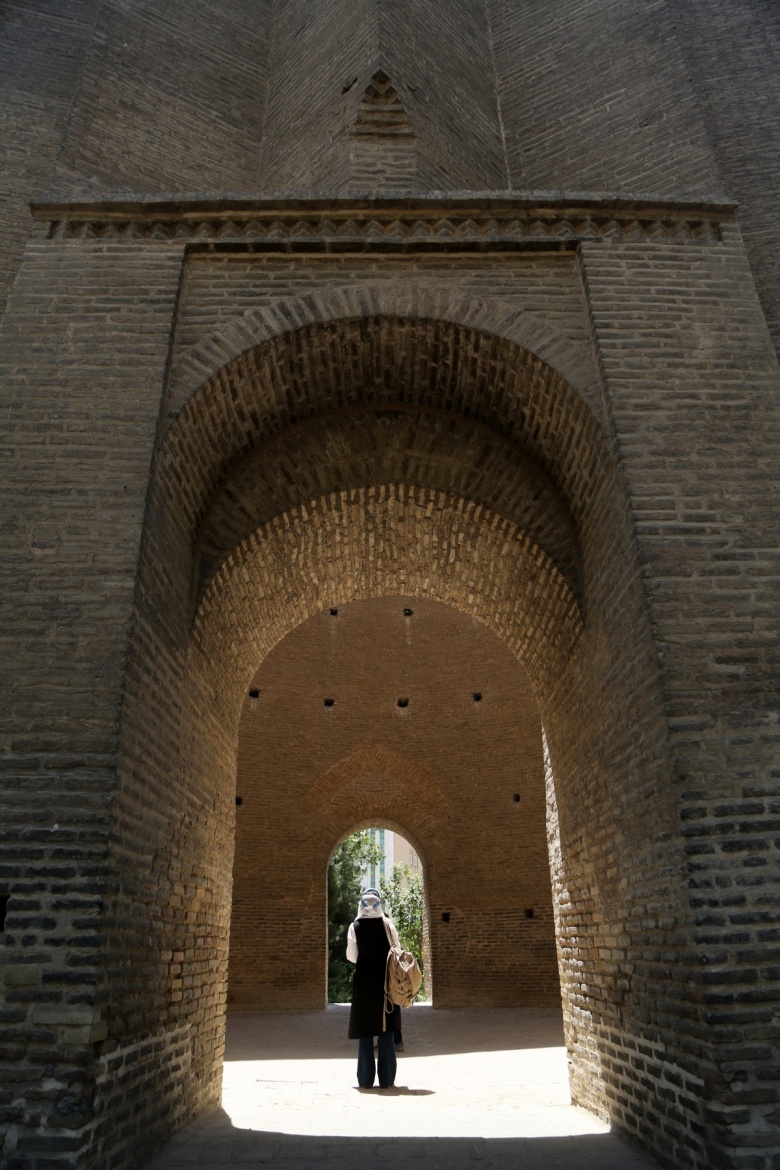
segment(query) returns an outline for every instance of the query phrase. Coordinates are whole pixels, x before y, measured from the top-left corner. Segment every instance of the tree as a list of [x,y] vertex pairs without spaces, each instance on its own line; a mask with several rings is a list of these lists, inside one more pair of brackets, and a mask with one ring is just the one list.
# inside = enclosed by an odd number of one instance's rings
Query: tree
[[354,967],[346,961],[347,932],[350,924],[354,920],[363,885],[362,876],[369,867],[378,866],[384,855],[378,846],[365,831],[353,834],[339,845],[333,855],[328,868],[328,1002],[343,1002],[351,998],[352,976]]
[[[380,891],[386,913],[391,917],[396,926],[402,947],[414,954],[420,968],[424,975],[423,952],[423,886],[421,874],[408,866],[395,863],[389,878],[383,878],[380,884]],[[425,999],[425,985],[424,978],[418,995],[418,999]]]

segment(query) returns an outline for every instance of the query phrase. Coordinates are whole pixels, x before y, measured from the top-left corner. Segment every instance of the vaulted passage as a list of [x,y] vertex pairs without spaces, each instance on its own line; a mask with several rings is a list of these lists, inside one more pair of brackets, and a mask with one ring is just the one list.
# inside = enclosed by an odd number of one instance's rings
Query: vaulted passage
[[[436,996],[454,1005],[465,999],[456,955],[465,938],[487,952],[486,1002],[504,1003],[542,996],[542,969],[551,984],[553,924],[575,1100],[636,1130],[655,1104],[632,1054],[649,1044],[671,1076],[685,1076],[673,1012],[658,1016],[656,988],[682,951],[675,908],[681,857],[669,788],[659,687],[621,475],[602,431],[582,398],[555,368],[508,339],[451,322],[374,317],[338,319],[285,331],[230,359],[189,396],[168,425],[156,463],[148,514],[122,729],[123,750],[114,805],[116,896],[109,926],[115,954],[139,957],[113,966],[107,997],[108,1029],[117,1038],[133,1033],[130,1004],[151,1018],[173,1089],[159,1102],[161,1128],[218,1102],[226,1004],[234,825],[239,815],[233,993],[247,1004],[259,969],[268,1007],[315,1006],[324,1002],[324,871],[334,841],[365,816],[410,822],[430,860]],[[512,682],[486,765],[465,769],[479,741],[460,725],[447,757],[434,750],[443,715],[424,730],[424,708],[457,693],[471,720],[491,718],[491,683],[466,677],[469,638],[491,645]],[[392,674],[389,642],[401,647],[416,616],[442,631],[463,627],[437,678],[432,638],[427,696]],[[327,670],[337,623],[352,621],[353,606],[382,616],[360,659],[374,677],[359,693]],[[508,956],[500,961],[490,944],[499,920],[485,910],[498,889],[486,845],[494,830],[516,861],[501,875],[513,906]],[[254,928],[297,956],[305,977],[280,964],[253,969],[251,934]],[[164,855],[162,883],[133,864],[139,833]],[[306,671],[280,668],[295,648],[319,647]],[[458,850],[477,867],[476,892],[465,890]],[[367,709],[350,729],[350,702],[378,706],[371,732]],[[262,735],[250,731],[265,703],[277,713]],[[551,868],[544,870],[543,785]],[[540,966],[519,955],[528,937]],[[285,727],[284,693],[298,726]],[[513,830],[528,811],[528,833]],[[112,1063],[123,1072],[122,1043]]]

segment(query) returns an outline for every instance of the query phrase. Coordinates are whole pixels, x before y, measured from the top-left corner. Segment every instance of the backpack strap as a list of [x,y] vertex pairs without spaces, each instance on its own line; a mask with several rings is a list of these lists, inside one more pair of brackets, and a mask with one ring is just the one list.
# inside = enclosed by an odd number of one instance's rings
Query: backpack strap
[[385,977],[383,992],[383,1032],[387,1031],[387,1016],[394,1011],[394,1005],[389,998],[388,989],[388,966],[390,958],[394,945],[386,916],[383,913],[382,918],[389,946],[386,962]]

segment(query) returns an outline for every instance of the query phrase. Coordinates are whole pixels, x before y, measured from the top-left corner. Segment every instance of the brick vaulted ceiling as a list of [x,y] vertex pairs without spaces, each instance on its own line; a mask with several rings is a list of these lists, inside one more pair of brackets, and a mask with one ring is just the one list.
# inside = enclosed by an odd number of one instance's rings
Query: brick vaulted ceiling
[[487,508],[515,526],[547,557],[575,599],[582,599],[578,525],[597,484],[600,459],[597,423],[560,374],[525,350],[487,334],[450,323],[393,318],[363,319],[303,327],[242,353],[208,380],[172,422],[158,465],[162,490],[180,492],[194,551],[192,603],[196,604],[223,563],[254,531],[289,509],[335,492],[393,484],[451,493]]
[[442,491],[451,491],[489,507],[497,508],[545,550],[573,591],[578,592],[578,565],[574,528],[567,509],[548,478],[523,450],[486,427],[476,425],[448,413],[396,405],[376,409],[360,408],[330,413],[294,427],[252,451],[229,475],[212,502],[199,534],[198,550],[200,587],[205,588],[225,558],[258,528],[292,505],[348,488],[394,483],[425,484]]

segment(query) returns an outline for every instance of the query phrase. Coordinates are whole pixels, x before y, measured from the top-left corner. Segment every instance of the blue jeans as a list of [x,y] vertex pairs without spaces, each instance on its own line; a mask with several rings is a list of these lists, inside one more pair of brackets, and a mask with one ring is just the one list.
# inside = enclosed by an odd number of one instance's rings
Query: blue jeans
[[378,1067],[379,1087],[386,1088],[394,1086],[397,1063],[395,1053],[394,1034],[391,1029],[379,1035],[378,1042],[378,1057],[375,1062],[373,1047],[373,1037],[359,1038],[357,1073],[359,1087],[369,1088],[373,1086]]

